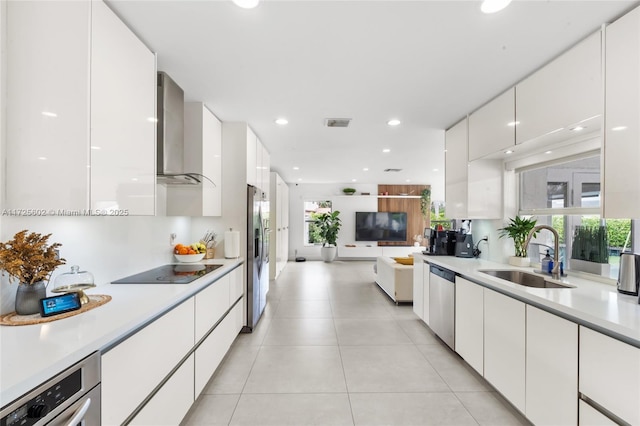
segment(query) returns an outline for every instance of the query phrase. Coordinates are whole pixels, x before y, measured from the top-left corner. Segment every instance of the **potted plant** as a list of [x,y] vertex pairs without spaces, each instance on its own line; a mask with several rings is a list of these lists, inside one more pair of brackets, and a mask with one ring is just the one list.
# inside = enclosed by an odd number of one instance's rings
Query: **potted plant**
[[341,225],[341,220],[339,217],[340,212],[336,210],[336,211],[329,213],[324,213],[319,216],[316,222],[319,229],[319,233],[322,241],[321,254],[323,261],[330,262],[334,260],[337,255],[337,238]]
[[570,269],[609,277],[610,268],[609,261],[609,243],[607,230],[605,226],[576,226],[574,232],[570,265]]
[[58,258],[57,249],[62,244],[56,243],[47,246],[47,242],[51,234],[43,235],[36,233],[27,234],[28,230],[23,230],[15,234],[13,239],[0,244],[0,268],[10,276],[10,279],[19,283],[16,294],[15,305],[16,313],[20,315],[27,315],[39,313],[39,299],[46,297],[46,284],[56,267],[66,263],[65,259]]
[[356,191],[356,189],[348,187],[347,188],[343,188],[343,193],[346,195],[353,195]]
[[426,188],[421,191],[420,198],[420,207],[422,215],[426,222],[430,217],[431,203],[430,195],[431,197],[431,192],[430,188]]
[[[514,219],[509,219],[510,221],[509,225],[499,229],[500,234],[500,238],[507,237],[513,239],[515,250],[515,256],[509,257],[509,264],[516,266],[530,266],[530,259],[528,258],[527,247],[525,244],[526,239],[531,231],[536,225],[537,220],[530,218],[523,218],[517,215]],[[533,236],[537,236],[537,231]]]

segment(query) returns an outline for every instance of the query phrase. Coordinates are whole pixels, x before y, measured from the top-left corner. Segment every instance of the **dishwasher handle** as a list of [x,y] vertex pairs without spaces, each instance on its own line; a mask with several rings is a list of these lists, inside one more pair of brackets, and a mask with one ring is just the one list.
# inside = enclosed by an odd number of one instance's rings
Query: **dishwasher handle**
[[67,426],[75,426],[81,423],[84,419],[85,415],[89,409],[89,408],[91,404],[91,398],[87,398],[85,402],[83,404],[74,414],[71,419],[67,424]]
[[442,268],[438,266],[431,264],[430,267],[430,271],[431,273],[451,282],[455,282],[455,274],[454,272],[447,269]]

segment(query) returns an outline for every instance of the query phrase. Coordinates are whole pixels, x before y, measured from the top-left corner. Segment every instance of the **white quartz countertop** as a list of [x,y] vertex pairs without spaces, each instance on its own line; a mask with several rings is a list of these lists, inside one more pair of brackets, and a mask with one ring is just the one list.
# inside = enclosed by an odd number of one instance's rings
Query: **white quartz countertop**
[[215,259],[199,262],[203,264],[222,264],[223,266],[188,284],[103,284],[86,291],[87,294],[104,294],[112,296],[112,300],[106,304],[75,316],[43,324],[22,326],[0,326],[0,407],[3,407],[32,389],[95,351],[106,349],[200,291],[243,263],[244,259]]
[[570,275],[561,279],[561,283],[572,286],[574,288],[533,288],[520,285],[482,273],[481,270],[502,269],[511,269],[532,272],[534,268],[522,268],[478,259],[460,258],[449,256],[433,256],[414,253],[414,257],[453,271],[464,278],[558,315],[601,332],[640,348],[640,307],[637,296],[624,295],[618,292],[615,286],[587,279],[582,276]]

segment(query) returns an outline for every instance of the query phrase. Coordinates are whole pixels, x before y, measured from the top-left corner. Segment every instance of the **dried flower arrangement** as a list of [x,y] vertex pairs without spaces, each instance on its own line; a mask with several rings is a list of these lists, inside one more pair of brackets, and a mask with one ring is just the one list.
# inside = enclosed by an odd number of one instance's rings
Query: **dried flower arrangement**
[[23,230],[15,234],[12,240],[0,244],[0,268],[6,272],[21,284],[32,285],[41,281],[48,281],[55,268],[66,263],[66,259],[59,259],[56,253],[56,249],[62,245],[58,242],[47,246],[47,241],[51,234],[43,235],[33,232],[27,235],[28,230]]

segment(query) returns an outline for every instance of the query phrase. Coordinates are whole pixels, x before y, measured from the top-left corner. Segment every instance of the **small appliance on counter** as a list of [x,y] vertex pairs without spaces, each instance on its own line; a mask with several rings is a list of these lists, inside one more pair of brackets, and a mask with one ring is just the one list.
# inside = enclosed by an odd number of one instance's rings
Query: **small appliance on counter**
[[449,230],[431,230],[428,249],[423,254],[434,255],[452,256],[455,255],[456,239],[457,232]]
[[466,258],[470,258],[474,257],[474,249],[473,238],[471,232],[471,220],[463,220],[461,227],[456,236],[455,255],[457,257]]
[[617,284],[617,288],[620,293],[637,296],[639,295],[640,279],[640,255],[631,253],[622,253],[620,257],[620,266]]

